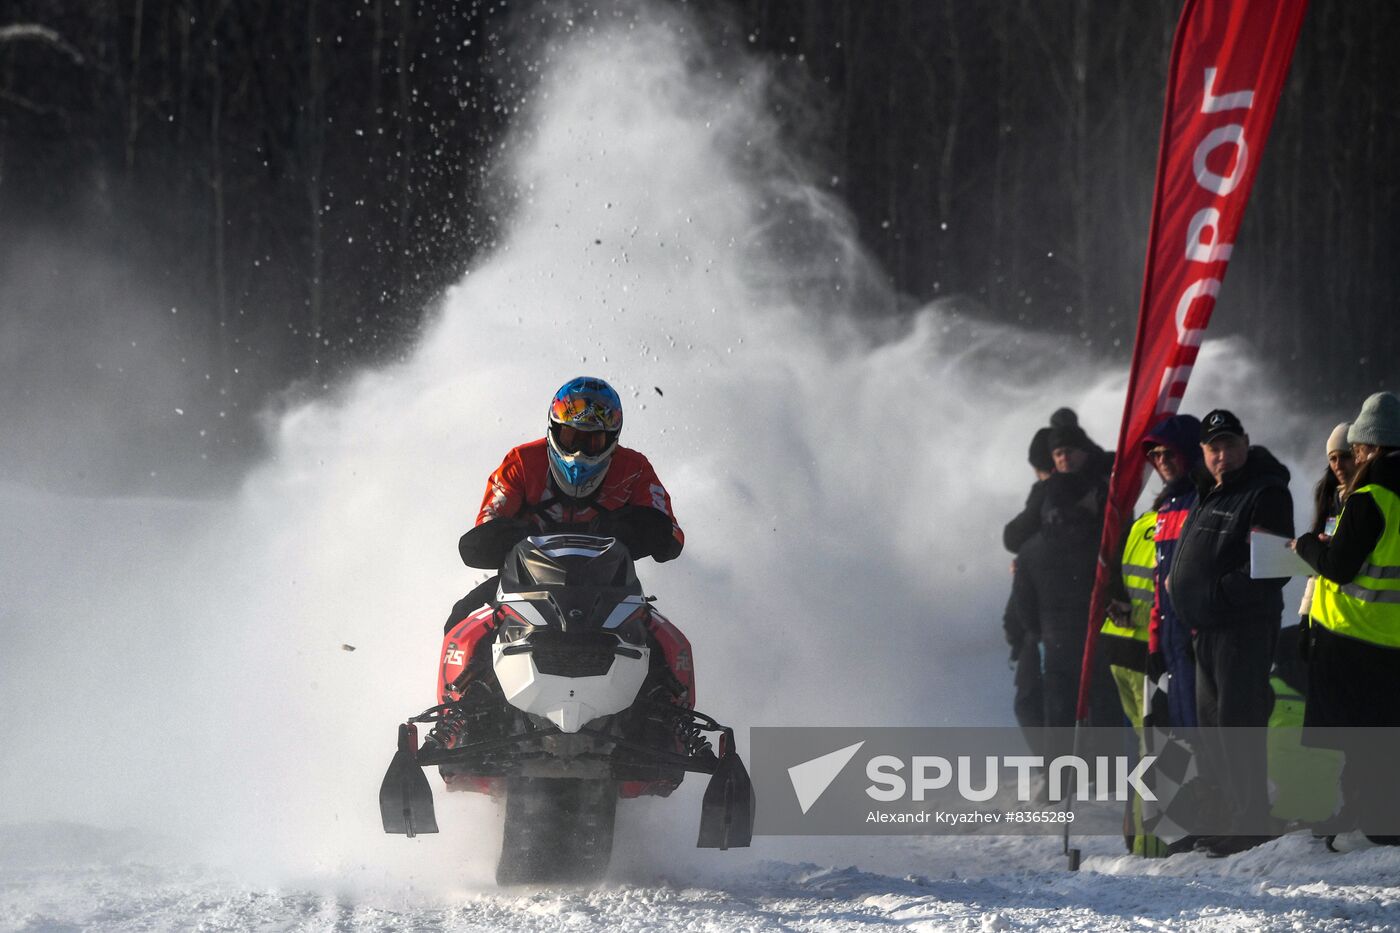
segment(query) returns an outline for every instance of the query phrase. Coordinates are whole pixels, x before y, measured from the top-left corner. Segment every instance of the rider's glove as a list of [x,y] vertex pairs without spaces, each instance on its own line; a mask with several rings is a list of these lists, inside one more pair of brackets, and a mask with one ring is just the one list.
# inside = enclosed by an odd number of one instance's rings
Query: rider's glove
[[464,534],[459,541],[459,553],[465,565],[477,568],[495,570],[500,568],[511,548],[530,534],[532,527],[529,521],[516,518],[497,518],[476,526]]

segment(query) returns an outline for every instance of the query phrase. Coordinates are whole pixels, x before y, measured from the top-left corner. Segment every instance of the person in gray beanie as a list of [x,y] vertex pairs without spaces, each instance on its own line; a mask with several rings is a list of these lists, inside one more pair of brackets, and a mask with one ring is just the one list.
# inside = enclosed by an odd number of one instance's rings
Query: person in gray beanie
[[[1375,448],[1400,448],[1400,398],[1389,392],[1377,392],[1366,399],[1359,414],[1348,431],[1347,440],[1349,444]],[[1371,457],[1375,457],[1375,452],[1370,452]]]
[[[1310,610],[1312,642],[1309,658],[1309,688],[1304,727],[1400,727],[1400,704],[1395,703],[1394,686],[1400,679],[1400,398],[1386,391],[1368,397],[1346,435],[1357,464],[1334,535],[1306,533],[1292,542],[1297,554],[1320,575]],[[1335,829],[1368,831],[1373,842],[1400,844],[1395,828],[1400,817],[1393,789],[1394,773],[1385,744],[1347,732],[1329,734],[1335,738],[1307,738],[1315,733],[1304,733],[1308,743],[1341,747],[1347,756],[1340,784],[1346,805]]]

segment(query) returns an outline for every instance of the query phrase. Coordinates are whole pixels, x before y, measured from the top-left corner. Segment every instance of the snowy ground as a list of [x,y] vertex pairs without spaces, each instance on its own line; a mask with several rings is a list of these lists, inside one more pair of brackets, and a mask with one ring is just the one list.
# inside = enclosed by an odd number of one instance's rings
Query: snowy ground
[[[1213,862],[1196,853],[1152,861],[1117,856],[1112,839],[1089,840],[1083,870],[1066,872],[1058,838],[971,838],[766,840],[754,853],[725,853],[703,867],[615,868],[608,882],[595,890],[408,887],[318,879],[299,883],[256,884],[217,868],[184,864],[167,845],[149,837],[78,826],[29,824],[0,827],[0,929],[27,931],[90,930],[802,930],[1339,930],[1400,928],[1400,849],[1374,849],[1335,855],[1307,834],[1294,834],[1244,855]],[[768,847],[804,853],[801,859],[764,857]]]

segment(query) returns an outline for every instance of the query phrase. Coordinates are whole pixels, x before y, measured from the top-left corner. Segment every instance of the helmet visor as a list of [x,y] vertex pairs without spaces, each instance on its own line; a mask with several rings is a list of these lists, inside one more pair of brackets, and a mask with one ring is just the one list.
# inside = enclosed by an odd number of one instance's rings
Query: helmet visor
[[559,425],[570,425],[590,430],[615,432],[621,428],[621,410],[599,399],[580,394],[570,394],[554,398],[551,404],[549,419],[552,423]]
[[567,454],[583,454],[587,456],[596,456],[606,450],[615,436],[612,432],[601,430],[584,430],[565,424],[552,424],[551,428],[555,442],[559,449]]

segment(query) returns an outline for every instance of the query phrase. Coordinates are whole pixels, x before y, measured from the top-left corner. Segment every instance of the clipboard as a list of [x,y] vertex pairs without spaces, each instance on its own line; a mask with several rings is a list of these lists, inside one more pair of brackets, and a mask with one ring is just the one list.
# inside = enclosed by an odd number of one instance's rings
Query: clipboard
[[1286,547],[1289,538],[1256,529],[1250,533],[1250,576],[1254,579],[1273,579],[1297,576],[1312,576],[1317,572],[1293,551]]

